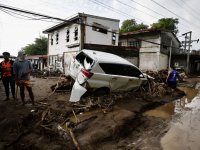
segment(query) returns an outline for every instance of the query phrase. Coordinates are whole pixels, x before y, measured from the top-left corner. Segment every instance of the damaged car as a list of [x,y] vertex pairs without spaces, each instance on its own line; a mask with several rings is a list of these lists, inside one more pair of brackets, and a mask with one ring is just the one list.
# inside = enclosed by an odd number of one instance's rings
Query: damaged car
[[109,53],[91,50],[84,49],[77,54],[71,61],[68,69],[68,73],[75,81],[72,90],[70,98],[70,102],[76,102],[80,100],[81,96],[89,90],[92,90],[96,92],[104,93],[124,91],[136,90],[143,84],[147,82],[147,77],[134,65],[125,59],[116,55]]

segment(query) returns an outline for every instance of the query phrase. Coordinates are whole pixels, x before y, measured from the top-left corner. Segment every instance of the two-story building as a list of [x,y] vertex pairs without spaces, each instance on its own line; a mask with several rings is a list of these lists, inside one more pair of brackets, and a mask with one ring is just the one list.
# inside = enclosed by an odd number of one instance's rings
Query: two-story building
[[48,34],[48,66],[52,66],[55,67],[57,61],[62,61],[64,64],[65,67],[68,63],[68,55],[69,53],[74,54],[83,49],[85,44],[110,45],[117,46],[118,44],[119,21],[120,20],[96,16],[82,13],[78,13],[78,14],[66,20],[66,21],[56,25],[43,31],[44,33]]
[[141,30],[133,32],[124,33],[120,34],[119,39],[119,44],[120,46],[124,46],[135,47],[139,49],[139,55],[138,60],[136,65],[141,69],[144,70],[157,70],[166,69],[170,66],[172,66],[175,64],[171,64],[171,54],[177,53],[179,52],[180,42],[177,38],[175,34],[173,32],[165,30],[145,29],[146,30]]

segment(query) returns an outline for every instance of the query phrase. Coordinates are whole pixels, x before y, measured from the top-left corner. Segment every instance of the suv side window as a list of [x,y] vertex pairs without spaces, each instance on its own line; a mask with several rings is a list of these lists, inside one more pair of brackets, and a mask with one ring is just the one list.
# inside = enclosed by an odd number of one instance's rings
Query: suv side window
[[80,63],[83,64],[84,60],[86,56],[83,52],[81,52],[76,56],[76,60]]
[[99,64],[102,69],[106,74],[119,75],[126,76],[135,77],[139,77],[139,76],[141,73],[138,69],[132,66],[120,64],[105,63],[101,63]]
[[127,70],[127,76],[138,77],[142,74],[141,71],[136,68],[132,66],[129,66]]

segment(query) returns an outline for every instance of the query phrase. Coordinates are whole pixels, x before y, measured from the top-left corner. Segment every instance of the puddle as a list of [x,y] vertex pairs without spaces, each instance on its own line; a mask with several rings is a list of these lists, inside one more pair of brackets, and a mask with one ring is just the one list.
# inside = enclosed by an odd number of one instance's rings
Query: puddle
[[182,114],[177,118],[173,119],[170,124],[170,128],[168,132],[162,137],[160,142],[163,150],[199,150],[200,148],[200,141],[199,143],[200,135],[200,118],[199,120],[200,112],[200,93],[198,93],[191,101],[190,98],[188,102],[185,106],[185,108],[189,108],[187,110],[183,110]]
[[174,101],[161,106],[156,108],[152,110],[147,111],[144,113],[142,114],[145,116],[151,116],[163,118],[168,118],[172,116],[173,114],[177,113],[181,113],[184,108],[185,108],[187,104],[191,103],[196,95],[197,95],[198,91],[199,90],[191,88],[185,87],[181,87],[179,88],[180,90],[185,92],[186,96],[183,97]]

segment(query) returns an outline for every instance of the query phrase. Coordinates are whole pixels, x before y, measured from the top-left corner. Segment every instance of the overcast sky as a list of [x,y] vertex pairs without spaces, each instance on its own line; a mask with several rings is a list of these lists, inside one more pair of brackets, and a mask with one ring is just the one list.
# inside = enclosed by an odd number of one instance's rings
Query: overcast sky
[[[179,18],[179,31],[178,36],[180,41],[184,40],[182,34],[187,32],[192,31],[192,40],[198,40],[200,33],[200,21],[199,0],[0,0],[0,4],[6,5],[35,12],[65,19],[79,12],[99,16],[112,18],[120,20],[120,25],[124,20],[129,19],[135,19],[139,23],[143,22],[145,24],[149,25],[157,21],[161,18]],[[9,51],[13,55],[17,55],[17,52],[23,47],[34,42],[34,39],[42,35],[45,35],[41,32],[51,26],[55,25],[55,20],[48,20],[48,22],[44,21],[34,20],[19,15],[28,15],[26,14],[22,14],[18,15],[18,12],[14,12],[14,13],[9,10],[3,9],[0,8],[0,54],[4,51]],[[192,49],[200,49],[200,44],[196,42],[192,42]]]

